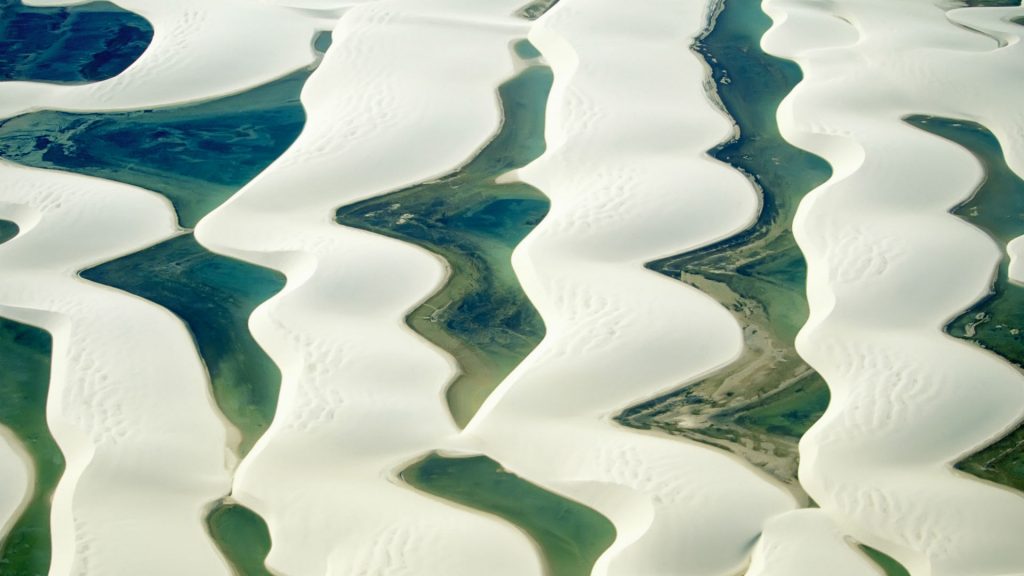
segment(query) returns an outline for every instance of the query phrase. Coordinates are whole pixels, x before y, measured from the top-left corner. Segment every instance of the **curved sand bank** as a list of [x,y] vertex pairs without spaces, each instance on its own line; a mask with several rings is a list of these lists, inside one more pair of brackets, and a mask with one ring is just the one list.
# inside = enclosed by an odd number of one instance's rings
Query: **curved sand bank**
[[878,568],[864,553],[857,549],[835,525],[824,511],[816,509],[801,509],[772,518],[767,522],[755,548],[751,564],[745,576],[793,575],[808,574],[835,576],[879,576]]
[[[148,49],[125,71],[111,79],[88,84],[71,86],[30,82],[6,82],[0,85],[0,119],[39,109],[53,109],[69,111],[128,110],[174,105],[236,93],[268,82],[314,62],[317,56],[311,44],[314,33],[329,26],[330,21],[290,9],[242,0],[119,0],[115,3],[148,19],[154,27],[154,38]],[[28,3],[34,6],[62,6],[82,3],[63,0],[35,0]],[[310,38],[310,45],[295,39],[304,37]]]
[[[969,118],[991,128],[1019,167],[1022,113],[1017,98],[1024,81],[1019,42],[1000,47],[995,38],[954,24],[938,6],[923,0],[899,3],[859,0],[828,8],[803,0],[772,0],[765,5],[777,24],[763,42],[768,51],[799,61],[807,77],[783,104],[778,116],[786,138],[829,160],[837,175],[803,201],[794,230],[808,261],[811,317],[797,341],[800,354],[824,376],[832,391],[832,405],[801,443],[801,481],[811,496],[844,532],[895,557],[916,575],[1004,575],[1024,572],[1024,553],[1018,541],[1024,530],[1024,497],[951,471],[950,464],[1010,430],[1024,414],[1024,376],[1000,358],[941,333],[943,326],[988,290],[1000,250],[986,235],[948,212],[971,195],[983,175],[976,161],[963,149],[902,122],[910,113]],[[779,574],[819,574],[814,570]]]
[[746,227],[756,214],[758,200],[745,177],[708,158],[704,152],[728,136],[731,126],[706,98],[704,64],[687,47],[707,23],[702,5],[663,1],[628,8],[611,1],[562,0],[531,31],[530,39],[544,54],[556,75],[548,110],[547,152],[519,174],[551,198],[551,212],[515,251],[513,262],[524,288],[547,324],[547,337],[486,402],[460,439],[464,446],[475,446],[525,478],[592,506],[614,522],[619,538],[598,563],[594,574],[734,574],[741,571],[765,519],[794,507],[792,497],[734,458],[697,444],[621,428],[610,419],[626,406],[691,381],[733,360],[742,350],[742,335],[731,315],[708,296],[643,268],[646,261],[715,241]]
[[267,565],[283,574],[382,574],[402,571],[422,575],[540,574],[538,553],[524,535],[506,522],[420,494],[397,480],[396,473],[458,433],[445,405],[444,390],[455,370],[450,360],[408,329],[403,318],[434,291],[446,276],[442,263],[424,250],[381,236],[336,225],[331,219],[337,207],[406,187],[448,172],[465,161],[498,129],[500,118],[495,96],[498,85],[514,73],[509,45],[526,34],[526,22],[510,17],[521,1],[384,2],[351,8],[334,29],[334,43],[302,92],[308,123],[294,145],[267,170],[197,226],[196,238],[211,250],[281,270],[288,276],[287,288],[258,309],[249,323],[253,333],[283,371],[278,412],[272,425],[238,469],[233,497],[266,519],[274,544]]
[[52,527],[53,551],[51,574],[181,574],[228,574],[227,568],[205,533],[200,519],[207,504],[229,489],[225,429],[210,401],[205,372],[186,328],[168,312],[150,303],[77,279],[76,270],[155,243],[176,232],[172,210],[162,198],[137,188],[86,177],[20,167],[0,162],[0,203],[19,208],[3,214],[23,227],[21,235],[0,246],[0,266],[6,272],[0,284],[0,313],[15,320],[42,327],[55,336],[48,417],[51,430],[68,463],[54,499]]
[[28,503],[31,494],[33,475],[31,467],[27,465],[30,460],[18,438],[6,427],[0,427],[0,477],[4,478],[4,482],[0,487],[0,542],[5,538],[18,518],[20,513]]

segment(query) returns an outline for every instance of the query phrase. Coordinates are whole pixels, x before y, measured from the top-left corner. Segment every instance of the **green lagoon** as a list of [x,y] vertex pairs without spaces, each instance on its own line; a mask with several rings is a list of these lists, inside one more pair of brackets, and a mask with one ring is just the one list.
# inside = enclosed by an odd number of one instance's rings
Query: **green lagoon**
[[0,541],[0,574],[7,576],[46,576],[49,572],[51,557],[50,512],[53,494],[65,468],[65,461],[62,453],[51,435],[46,418],[47,399],[49,388],[52,339],[46,331],[0,317],[0,399],[0,423],[15,434],[31,460],[35,474],[33,492],[26,508],[17,519],[9,534]]
[[128,183],[161,193],[173,203],[182,227],[190,228],[260,172],[294,141],[305,123],[305,115],[299,100],[300,91],[310,72],[304,70],[277,81],[237,95],[186,106],[112,113],[75,113],[43,111],[23,115],[0,122],[0,157],[29,166],[62,170]]
[[[918,115],[907,117],[906,122],[957,144],[969,151],[981,164],[987,176],[971,197],[951,212],[990,235],[1005,253],[1006,244],[1024,233],[1024,181],[1006,163],[1001,146],[993,134],[980,124],[963,120]],[[956,337],[970,341],[1001,356],[1019,368],[1024,368],[1024,286],[1010,282],[1008,275],[1009,259],[1004,253],[989,294],[947,325],[946,331]],[[958,468],[982,478],[1024,491],[1024,425],[1002,439],[956,464]]]
[[[44,111],[17,117],[0,124],[0,156],[25,165],[74,172],[132,184],[161,193],[173,202],[183,227],[189,228],[263,170],[294,141],[306,120],[298,95],[310,71],[303,71],[242,94],[189,106],[128,112],[78,114]],[[253,339],[246,325],[253,309],[284,286],[282,275],[207,251],[187,233],[156,246],[82,272],[84,278],[130,292],[169,308],[188,325],[210,372],[214,395],[223,413],[241,431],[240,455],[244,455],[268,426],[275,412],[281,373]]]
[[[67,8],[39,8],[26,6],[17,0],[0,0],[0,81],[37,81],[71,84],[103,80],[118,74],[138,58],[148,46],[153,34],[152,28],[146,19],[105,2],[93,3]],[[44,576],[49,573],[51,558],[50,514],[53,494],[65,468],[65,459],[50,432],[46,418],[52,348],[52,338],[46,331],[0,317],[0,423],[14,434],[31,460],[34,476],[33,491],[27,505],[0,544],[0,574],[7,576]],[[0,220],[0,244],[18,235],[18,227],[15,223]]]
[[253,339],[247,324],[252,311],[283,288],[285,280],[279,273],[211,253],[197,243],[192,234],[184,234],[144,250],[81,272],[83,278],[127,291],[165,307],[184,321],[192,333],[211,377],[214,396],[220,409],[241,433],[238,454],[245,455],[272,422],[276,409],[281,375],[277,367]]
[[120,73],[136,60],[149,45],[153,36],[153,29],[149,22],[141,16],[124,10],[108,2],[94,2],[72,7],[48,8],[26,6],[19,0],[0,0],[0,81],[36,81],[69,84],[93,82],[110,78]]
[[860,544],[859,549],[881,568],[883,572],[886,576],[911,576],[909,571],[893,558],[876,549]]
[[336,220],[346,226],[367,230],[421,246],[444,258],[451,267],[447,284],[407,317],[406,322],[416,331],[454,356],[461,371],[448,388],[447,397],[452,416],[460,426],[466,425],[490,393],[541,340],[545,332],[543,322],[523,292],[509,262],[515,246],[545,217],[550,203],[538,190],[521,182],[496,183],[498,177],[528,164],[546,150],[543,134],[546,99],[553,79],[549,67],[531,66],[498,88],[505,120],[498,134],[469,162],[456,171],[438,179],[340,208]]
[[755,0],[724,0],[711,29],[698,39],[694,47],[710,66],[718,99],[736,123],[737,136],[709,151],[712,156],[745,174],[760,192],[763,206],[756,222],[745,231],[704,248],[649,263],[648,268],[703,290],[731,311],[743,328],[746,346],[742,357],[722,370],[674,392],[627,409],[616,419],[624,425],[642,429],[658,429],[732,451],[797,489],[798,440],[825,410],[830,396],[823,380],[798,356],[793,346],[796,334],[809,315],[805,294],[806,264],[791,232],[793,218],[801,198],[831,177],[831,168],[823,159],[791,146],[780,135],[775,116],[780,102],[803,77],[797,64],[763,53],[759,42],[772,23]]
[[238,576],[276,576],[266,568],[265,561],[271,549],[271,540],[268,528],[262,518],[249,509],[236,503],[230,503],[222,501],[211,512],[207,518],[207,524],[213,538],[221,552],[228,560]]
[[487,457],[448,457],[432,454],[405,469],[401,474],[402,479],[413,487],[448,500],[503,518],[523,530],[540,549],[547,576],[589,576],[598,557],[613,543],[616,534],[614,526],[604,516],[590,508],[550,492],[521,478]]
[[[237,454],[243,457],[270,425],[276,409],[280,380],[279,370],[252,338],[246,324],[254,308],[284,287],[284,278],[279,273],[211,253],[198,244],[188,230],[276,159],[296,139],[306,120],[298,95],[311,70],[304,70],[241,94],[185,106],[114,113],[72,113],[40,111],[0,122],[0,156],[23,165],[85,174],[136,185],[163,194],[173,203],[184,233],[155,246],[81,272],[82,278],[130,292],[159,304],[179,316],[190,330],[211,376],[213,395],[223,413],[239,432]],[[214,506],[207,520],[212,536],[241,574],[261,574],[251,567],[262,566],[268,546],[265,526],[259,517],[234,503]],[[329,45],[330,35],[309,39],[320,48]]]
[[13,222],[4,220],[0,220],[0,245],[15,237],[19,233],[19,228],[17,224]]

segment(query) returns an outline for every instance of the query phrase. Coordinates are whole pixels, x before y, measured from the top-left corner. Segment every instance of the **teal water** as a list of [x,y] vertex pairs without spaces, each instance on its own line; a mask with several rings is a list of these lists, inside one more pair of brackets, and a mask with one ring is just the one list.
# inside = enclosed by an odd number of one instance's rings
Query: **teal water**
[[733,451],[790,484],[796,482],[797,441],[826,408],[830,394],[822,379],[796,354],[794,337],[809,315],[805,296],[806,264],[792,234],[792,220],[802,197],[829,178],[832,170],[823,159],[791,146],[781,136],[774,116],[781,101],[803,77],[797,64],[770,56],[760,49],[760,39],[772,24],[757,0],[724,0],[712,29],[700,38],[694,47],[710,66],[718,97],[738,127],[739,135],[709,151],[712,156],[744,173],[760,191],[764,204],[756,222],[743,232],[707,247],[649,263],[648,268],[694,286],[711,295],[732,312],[744,329],[746,349],[740,360],[702,380],[677,391],[627,409],[616,419],[625,425],[643,429],[656,428]]
[[14,238],[19,233],[19,228],[17,224],[13,222],[4,220],[0,220],[0,245],[7,241]]
[[324,31],[319,33],[314,37],[313,46],[317,52],[324,53],[329,49],[333,42],[333,36],[331,31]]
[[18,518],[7,536],[0,541],[0,574],[7,576],[47,576],[51,561],[50,512],[52,496],[65,467],[65,460],[50,432],[46,418],[47,397],[49,386],[52,339],[46,331],[9,320],[0,317],[0,399],[0,423],[12,431],[22,443],[33,464],[35,479],[32,495],[26,508]]
[[147,249],[81,272],[83,278],[129,292],[165,307],[184,321],[193,335],[210,375],[215,399],[222,412],[241,432],[240,454],[246,454],[269,426],[275,414],[281,376],[277,367],[254,340],[248,328],[248,318],[256,307],[282,289],[286,279],[279,273],[211,253],[196,242],[192,234],[184,234]]
[[182,227],[190,228],[260,172],[295,140],[304,125],[305,117],[298,95],[310,71],[300,71],[280,80],[237,95],[188,106],[114,113],[73,113],[42,111],[19,116],[0,123],[0,157],[28,166],[69,171],[132,184],[161,193],[173,203]]
[[421,246],[443,257],[451,267],[448,283],[405,319],[412,328],[454,356],[462,371],[448,388],[447,397],[452,416],[460,426],[464,426],[499,382],[537,345],[545,333],[544,324],[522,290],[509,262],[514,248],[548,212],[549,202],[537,189],[520,182],[497,184],[494,179],[535,159],[546,149],[543,134],[545,107],[552,80],[550,68],[532,65],[498,89],[505,120],[498,134],[463,167],[436,180],[342,207],[337,212],[337,222],[346,226],[367,230]]
[[[907,117],[906,122],[957,144],[969,151],[982,164],[986,177],[972,197],[954,209],[953,213],[989,234],[1004,251],[1007,244],[1024,233],[1024,181],[1006,163],[1002,148],[993,134],[981,124],[963,120],[918,115]],[[1024,368],[1024,287],[1010,281],[1008,275],[1009,259],[1004,253],[989,294],[947,325],[946,331],[956,337],[970,341],[999,355],[1020,368]],[[986,479],[1024,491],[1024,425],[1006,437],[957,464],[958,468]]]
[[451,501],[503,518],[523,530],[540,548],[547,576],[588,576],[597,559],[614,541],[616,532],[612,523],[593,509],[548,491],[519,477],[496,462],[484,456],[456,458],[432,454],[401,471],[402,479],[415,488]]
[[152,41],[153,29],[149,22],[140,16],[122,9],[108,2],[96,2],[68,8],[43,8],[26,6],[18,0],[0,0],[0,80],[27,80],[60,83],[83,83],[108,79],[122,72],[142,54]]

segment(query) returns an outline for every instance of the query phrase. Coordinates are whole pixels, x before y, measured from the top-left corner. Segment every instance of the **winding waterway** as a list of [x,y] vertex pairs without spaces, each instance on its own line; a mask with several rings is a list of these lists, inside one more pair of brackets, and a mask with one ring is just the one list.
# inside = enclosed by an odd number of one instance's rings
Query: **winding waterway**
[[745,174],[761,195],[762,207],[755,223],[741,233],[704,248],[649,263],[651,269],[705,291],[731,311],[744,330],[745,350],[738,360],[714,374],[674,392],[627,409],[616,419],[625,425],[643,429],[654,428],[730,450],[796,488],[797,441],[826,408],[829,396],[823,380],[798,356],[794,348],[795,335],[809,315],[805,296],[806,264],[792,234],[792,221],[800,199],[832,174],[826,161],[792,146],[781,137],[775,117],[780,102],[803,77],[797,64],[771,56],[760,50],[760,39],[772,24],[758,3],[751,0],[724,0],[709,29],[694,45],[709,65],[718,100],[736,124],[736,135],[708,153]]
[[[999,355],[1020,368],[1024,368],[1024,287],[1009,280],[1009,259],[1005,253],[1006,244],[1024,233],[1024,182],[1007,164],[999,141],[988,129],[977,123],[964,120],[918,115],[905,118],[909,124],[958,144],[975,156],[984,169],[985,178],[970,199],[955,208],[952,213],[988,233],[1004,252],[989,293],[946,326],[946,331],[956,337],[970,341]],[[982,478],[1024,491],[1024,424],[1003,438],[956,464],[957,468]]]
[[548,491],[521,478],[487,457],[447,457],[437,454],[431,454],[403,470],[401,476],[403,480],[420,490],[504,518],[524,531],[539,547],[548,576],[589,576],[598,557],[614,542],[616,532],[611,522],[593,509]]
[[[538,190],[520,181],[497,182],[502,175],[522,167],[541,155],[545,148],[543,133],[546,101],[553,77],[547,66],[531,65],[498,89],[505,120],[499,132],[474,158],[456,171],[438,179],[343,207],[337,211],[337,222],[417,244],[444,258],[450,270],[446,284],[405,319],[415,331],[454,356],[461,370],[447,390],[448,405],[457,424],[465,426],[491,392],[540,341],[545,333],[543,322],[523,292],[511,266],[511,252],[548,212],[549,202]],[[525,48],[519,45],[514,52],[524,53]]]

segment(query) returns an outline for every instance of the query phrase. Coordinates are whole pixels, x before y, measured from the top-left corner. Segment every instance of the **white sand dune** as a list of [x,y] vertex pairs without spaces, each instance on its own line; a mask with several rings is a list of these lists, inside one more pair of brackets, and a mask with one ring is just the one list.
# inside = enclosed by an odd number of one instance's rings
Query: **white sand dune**
[[8,428],[0,426],[0,477],[4,480],[0,485],[0,540],[4,539],[10,531],[32,495],[32,482],[34,474],[27,455],[19,439]]
[[731,124],[709,103],[703,87],[705,68],[688,46],[706,23],[703,5],[662,0],[628,7],[609,0],[563,0],[534,27],[529,38],[544,52],[556,75],[548,110],[547,153],[520,174],[552,198],[552,211],[516,250],[513,263],[526,291],[546,322],[547,337],[490,398],[466,430],[464,445],[476,445],[517,473],[594,507],[614,521],[619,538],[599,562],[595,574],[734,574],[742,569],[765,520],[795,507],[792,497],[744,464],[719,451],[677,439],[625,429],[609,420],[627,406],[696,379],[736,358],[742,347],[741,331],[729,313],[707,295],[643,268],[644,262],[712,242],[748,226],[759,204],[748,182],[739,173],[708,158],[705,152],[730,134]]
[[0,246],[0,314],[45,329],[53,335],[54,347],[48,411],[49,426],[68,463],[55,495],[52,525],[54,553],[51,574],[226,574],[230,573],[203,529],[203,508],[230,489],[225,427],[212,404],[205,372],[185,325],[167,311],[141,299],[78,279],[76,271],[150,245],[176,233],[173,211],[163,198],[141,189],[89,177],[21,167],[0,162],[0,199],[3,216],[20,224],[21,234]]
[[334,43],[301,94],[309,121],[296,142],[275,164],[197,226],[197,239],[212,250],[284,271],[289,279],[285,289],[258,309],[250,321],[252,332],[283,371],[282,391],[275,421],[237,471],[233,496],[267,520],[274,545],[267,564],[282,574],[540,575],[539,556],[524,535],[508,523],[419,494],[393,477],[395,473],[457,433],[442,395],[455,370],[451,360],[407,329],[403,317],[440,285],[446,275],[442,261],[423,250],[385,237],[342,227],[332,222],[336,207],[445,174],[471,157],[499,127],[496,87],[513,74],[510,42],[526,35],[526,22],[510,18],[520,0],[385,2],[352,8],[334,30]]
[[[951,470],[950,464],[1012,428],[1024,415],[1024,376],[999,357],[940,333],[943,325],[987,291],[1001,251],[987,235],[947,212],[969,196],[983,177],[976,161],[956,145],[903,123],[907,114],[932,114],[979,121],[997,134],[1013,167],[1020,170],[1024,117],[1018,98],[1024,83],[1021,44],[998,38],[1004,12],[946,12],[929,0],[898,2],[855,0],[827,7],[806,0],[769,0],[765,3],[776,24],[763,43],[767,51],[799,61],[807,76],[781,107],[778,118],[787,139],[826,158],[835,168],[836,176],[804,199],[794,229],[808,262],[811,318],[798,339],[798,350],[828,381],[833,397],[826,415],[801,441],[801,481],[809,493],[846,533],[895,557],[916,575],[999,575],[1024,573],[1024,550],[1018,544],[1024,529],[1024,497]],[[821,27],[842,28],[848,31],[822,36]],[[779,574],[819,574],[814,570]]]
[[768,521],[754,551],[752,562],[746,576],[794,575],[807,574],[838,576],[880,576],[879,569],[861,552],[855,549],[853,545],[822,510],[802,509],[778,516]]
[[[167,106],[214,98],[244,91],[314,63],[317,57],[311,43],[316,31],[330,28],[333,19],[254,1],[235,0],[116,0],[116,4],[149,20],[154,28],[154,38],[146,51],[121,74],[108,80],[81,85],[65,85],[31,82],[5,82],[0,85],[0,119],[39,109],[54,109],[70,111],[129,110]],[[64,0],[29,0],[32,6],[63,6],[81,3]]]

